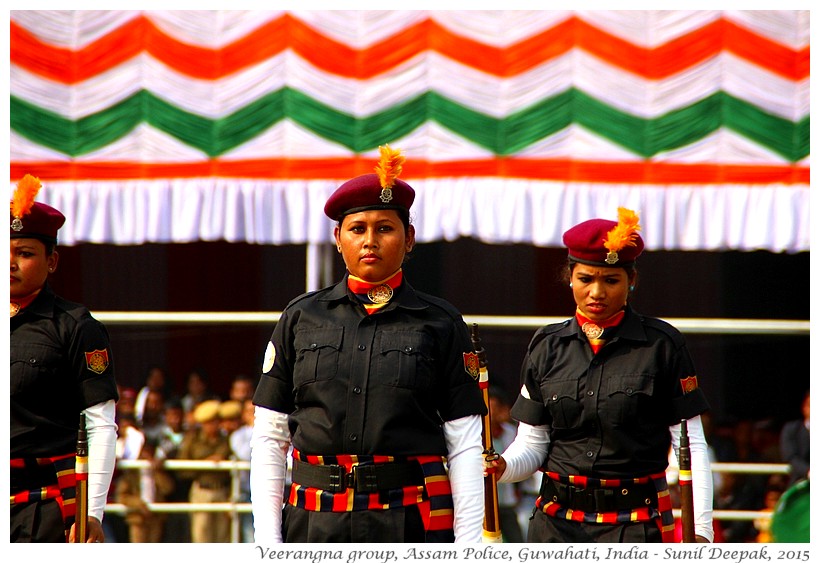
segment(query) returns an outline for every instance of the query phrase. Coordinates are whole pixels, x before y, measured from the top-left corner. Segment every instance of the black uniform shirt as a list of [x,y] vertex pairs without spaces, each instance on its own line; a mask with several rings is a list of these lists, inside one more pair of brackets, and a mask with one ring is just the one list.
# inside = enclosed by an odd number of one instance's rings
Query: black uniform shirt
[[12,458],[33,456],[41,458],[75,452],[80,412],[86,408],[99,403],[118,398],[108,334],[103,325],[93,318],[85,307],[60,298],[46,285],[33,302],[10,320],[10,392],[11,432],[10,453]]
[[692,389],[696,373],[682,335],[666,322],[637,314],[628,307],[625,318],[613,336],[595,356],[575,318],[539,329],[533,337],[523,364],[521,379],[529,398],[519,395],[511,415],[520,421],[533,425],[549,424],[551,441],[546,469],[564,475],[582,475],[601,478],[618,478],[642,476],[666,470],[671,441],[669,427],[683,419],[689,419],[705,411],[709,407],[700,388]]
[[447,451],[441,426],[443,422],[486,412],[477,382],[466,372],[464,354],[472,351],[469,335],[461,315],[446,301],[415,291],[406,281],[396,290],[391,302],[377,313],[368,316],[348,291],[345,279],[337,285],[301,296],[289,304],[275,328],[269,344],[262,376],[254,397],[255,404],[289,415],[289,425],[294,447],[310,455],[365,454],[398,455],[446,455]]

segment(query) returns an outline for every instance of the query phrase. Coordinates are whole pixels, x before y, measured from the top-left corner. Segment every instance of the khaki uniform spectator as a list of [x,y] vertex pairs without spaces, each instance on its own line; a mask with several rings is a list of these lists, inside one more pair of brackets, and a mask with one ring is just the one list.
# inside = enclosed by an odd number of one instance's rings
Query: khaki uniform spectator
[[[197,426],[186,435],[180,447],[178,459],[219,461],[228,459],[230,455],[230,446],[227,436],[221,434],[219,413],[220,401],[210,400],[197,405],[192,418]],[[193,504],[227,502],[230,494],[230,474],[226,471],[205,470],[188,472],[193,480],[188,500]],[[229,520],[226,512],[199,512],[193,511],[191,515],[191,539],[193,543],[225,543],[229,541]]]
[[[163,502],[168,495],[173,491],[174,485],[173,479],[164,471],[152,468],[145,469],[125,469],[116,484],[115,499],[126,506],[125,520],[129,530],[129,542],[134,543],[157,543],[163,541],[163,529],[167,514],[152,512],[149,506],[150,502]],[[140,458],[154,461],[154,446],[148,443],[143,446]]]
[[242,426],[242,419],[243,403],[239,401],[230,400],[221,403],[219,410],[220,426],[221,431],[226,436],[230,436],[236,430]]

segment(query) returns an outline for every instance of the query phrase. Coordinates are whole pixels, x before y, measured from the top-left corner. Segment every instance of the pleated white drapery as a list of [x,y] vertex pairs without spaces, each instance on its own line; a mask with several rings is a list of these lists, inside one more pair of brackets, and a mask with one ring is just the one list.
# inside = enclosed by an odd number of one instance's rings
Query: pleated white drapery
[[[808,190],[788,186],[684,186],[642,186],[640,191],[629,185],[571,184],[506,179],[462,178],[413,182],[418,196],[411,212],[419,242],[473,237],[487,243],[516,243],[561,247],[561,233],[576,223],[594,217],[613,217],[618,206],[626,206],[642,214],[643,237],[649,249],[771,250],[795,252],[809,249],[810,207],[796,202],[809,200]],[[61,244],[72,244],[82,241],[122,244],[223,240],[268,244],[332,243],[333,223],[323,214],[323,204],[338,184],[330,181],[271,181],[208,179],[194,180],[62,183],[51,182],[38,199],[61,209],[71,218],[61,230]]]

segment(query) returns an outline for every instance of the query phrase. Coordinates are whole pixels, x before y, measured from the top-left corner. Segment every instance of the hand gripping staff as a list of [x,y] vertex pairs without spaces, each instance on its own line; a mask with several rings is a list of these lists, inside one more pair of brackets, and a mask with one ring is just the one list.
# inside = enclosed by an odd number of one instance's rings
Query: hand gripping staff
[[[478,331],[478,325],[474,323],[471,328],[471,339],[474,351],[478,357],[479,365],[479,386],[482,391],[484,401],[487,408],[487,413],[483,418],[482,436],[485,462],[496,461],[500,455],[494,451],[492,439],[491,416],[489,398],[489,383],[486,356]],[[483,543],[500,543],[502,539],[499,521],[499,511],[497,485],[497,476],[493,473],[484,476],[484,495],[485,511],[483,529]]]
[[695,543],[694,518],[694,508],[692,482],[691,459],[687,423],[686,419],[682,419],[681,423],[679,453],[679,480],[681,504],[682,543]]
[[88,503],[88,445],[86,427],[86,417],[85,413],[81,413],[76,451],[75,473],[76,483],[76,492],[75,543],[85,543],[87,539]]

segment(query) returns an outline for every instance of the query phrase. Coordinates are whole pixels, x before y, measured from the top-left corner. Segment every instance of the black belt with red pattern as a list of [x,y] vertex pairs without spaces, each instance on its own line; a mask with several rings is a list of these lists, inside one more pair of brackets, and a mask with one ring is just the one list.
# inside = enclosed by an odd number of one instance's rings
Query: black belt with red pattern
[[348,489],[368,493],[411,486],[424,486],[424,475],[420,465],[416,462],[410,463],[393,463],[358,465],[354,465],[349,473],[343,465],[315,465],[298,460],[294,460],[292,471],[292,479],[294,483],[304,487],[311,487],[335,493],[343,492]]
[[652,483],[635,484],[631,483],[615,487],[590,487],[582,488],[558,482],[551,479],[545,478],[541,493],[543,500],[556,502],[563,507],[575,510],[600,513],[624,510],[633,510],[638,508],[650,506],[657,507],[658,503],[656,489]]

